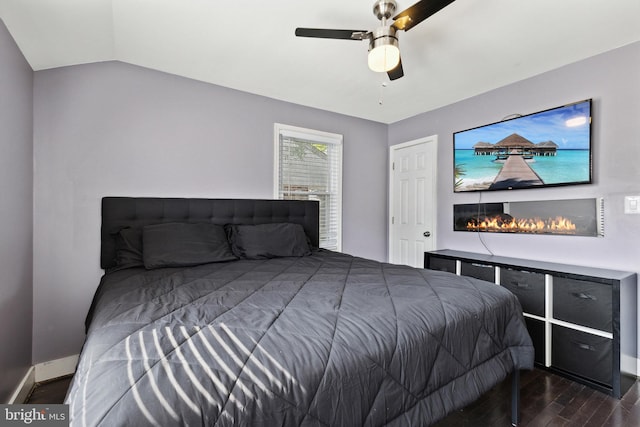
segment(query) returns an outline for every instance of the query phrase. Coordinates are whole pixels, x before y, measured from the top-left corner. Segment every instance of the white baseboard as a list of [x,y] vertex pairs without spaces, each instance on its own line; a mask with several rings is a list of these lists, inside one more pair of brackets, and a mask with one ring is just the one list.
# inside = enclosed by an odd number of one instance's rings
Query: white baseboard
[[79,356],[78,354],[54,360],[41,363],[34,366],[35,372],[35,382],[45,381],[51,379],[73,374],[75,371]]
[[640,365],[640,359],[629,356],[622,354],[621,357],[621,371],[633,375],[637,377],[640,375],[638,368]]
[[12,404],[18,403],[19,404],[24,402],[28,396],[35,383],[35,369],[32,365],[29,369],[26,374],[22,380],[19,384],[7,403]]

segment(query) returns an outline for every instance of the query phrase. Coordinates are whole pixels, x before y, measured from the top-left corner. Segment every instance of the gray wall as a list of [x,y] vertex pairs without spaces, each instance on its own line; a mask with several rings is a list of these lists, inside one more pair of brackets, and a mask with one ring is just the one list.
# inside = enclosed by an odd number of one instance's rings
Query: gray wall
[[386,197],[387,125],[295,105],[178,77],[118,62],[108,62],[35,72],[34,131],[35,168],[34,183],[34,314],[33,358],[36,363],[78,353],[84,338],[83,321],[100,276],[99,255],[100,198],[107,195],[138,196],[218,197],[273,198],[273,122],[344,134],[343,248],[345,252],[380,260],[386,259]]
[[32,303],[32,245],[33,147],[32,142],[33,72],[0,19],[0,267],[1,275],[0,286],[0,402],[6,402],[31,365]]
[[[640,131],[637,120],[640,110],[640,43],[632,45],[388,126],[256,96],[116,62],[76,66],[34,73],[34,172],[33,363],[78,353],[84,336],[82,322],[101,273],[98,267],[100,198],[105,195],[223,197],[272,197],[273,123],[277,122],[345,134],[344,230],[343,248],[346,252],[381,260],[386,258],[387,146],[435,134],[439,136],[438,165],[438,247],[485,252],[476,234],[452,232],[452,204],[478,202],[479,194],[452,194],[452,132],[496,121],[515,113],[525,114],[586,98],[594,98],[595,184],[561,188],[482,193],[482,201],[552,199],[556,198],[605,197],[606,209],[606,238],[542,236],[484,235],[485,243],[495,254],[638,271],[639,247],[633,244],[640,239],[640,215],[622,215],[623,195],[640,195]],[[14,194],[30,195],[29,185],[22,185]],[[27,111],[16,122],[29,122]],[[29,315],[19,317],[21,324],[29,322]],[[21,98],[31,89],[18,90]],[[8,264],[9,257],[3,256],[0,262]],[[21,104],[11,101],[11,109]]]
[[[640,215],[624,215],[623,210],[624,195],[640,195],[640,43],[635,43],[457,103],[392,124],[389,128],[389,146],[426,135],[438,134],[438,232],[437,247],[487,253],[477,233],[453,232],[453,204],[485,202],[600,197],[605,199],[605,237],[538,236],[483,233],[482,238],[492,253],[499,255],[640,272]],[[594,184],[568,187],[475,193],[453,193],[452,133],[496,121],[515,113],[526,114],[580,100],[593,97]],[[636,301],[623,301],[629,308],[635,309]],[[637,322],[637,318],[625,318],[622,323]],[[635,353],[624,356],[635,358]]]

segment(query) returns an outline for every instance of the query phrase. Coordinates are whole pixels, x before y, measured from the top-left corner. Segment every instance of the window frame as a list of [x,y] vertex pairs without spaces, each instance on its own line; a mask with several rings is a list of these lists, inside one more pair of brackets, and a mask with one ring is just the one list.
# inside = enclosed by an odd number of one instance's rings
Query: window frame
[[337,205],[336,212],[337,212],[336,249],[331,249],[339,252],[342,251],[342,218],[343,214],[342,210],[343,202],[342,198],[343,176],[343,157],[344,153],[343,146],[343,135],[278,123],[274,123],[274,160],[273,193],[275,199],[280,199],[279,176],[281,162],[279,152],[281,135],[300,139],[306,141],[311,141],[323,144],[329,144],[338,145],[340,152],[340,158],[337,165],[337,175],[339,180],[335,197]]

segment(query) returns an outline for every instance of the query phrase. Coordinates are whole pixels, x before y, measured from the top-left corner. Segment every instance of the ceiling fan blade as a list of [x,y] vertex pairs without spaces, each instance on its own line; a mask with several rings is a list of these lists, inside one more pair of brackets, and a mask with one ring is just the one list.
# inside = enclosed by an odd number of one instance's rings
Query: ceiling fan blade
[[394,17],[393,16],[394,22],[392,25],[397,30],[402,30],[407,31],[434,14],[455,1],[456,0],[422,0],[411,6]]
[[404,76],[402,64],[402,60],[400,58],[400,61],[396,67],[391,70],[387,72],[388,76],[391,81],[398,79]]
[[351,30],[329,29],[303,28],[296,28],[295,35],[299,37],[325,38],[332,39],[361,40],[368,38],[368,32],[365,30]]

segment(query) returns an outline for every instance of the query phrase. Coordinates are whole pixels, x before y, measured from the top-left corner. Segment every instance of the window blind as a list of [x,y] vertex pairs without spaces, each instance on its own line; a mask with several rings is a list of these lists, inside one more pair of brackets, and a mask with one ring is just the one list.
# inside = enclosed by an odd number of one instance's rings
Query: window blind
[[335,138],[298,131],[293,132],[280,130],[277,136],[277,156],[276,187],[277,197],[283,199],[308,200],[319,200],[320,220],[320,247],[337,251],[341,250],[341,198],[342,176],[342,141],[339,135]]

